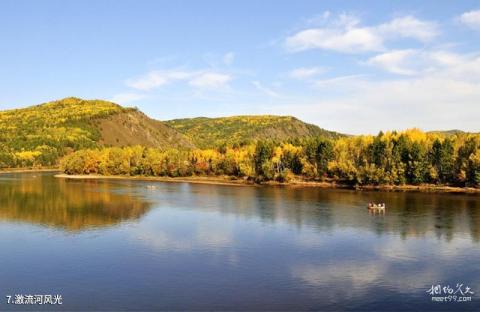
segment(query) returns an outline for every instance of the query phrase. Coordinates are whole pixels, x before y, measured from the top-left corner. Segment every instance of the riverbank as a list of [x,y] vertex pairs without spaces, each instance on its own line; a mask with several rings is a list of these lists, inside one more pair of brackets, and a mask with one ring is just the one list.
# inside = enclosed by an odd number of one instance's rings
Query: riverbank
[[406,192],[421,192],[444,193],[459,193],[480,194],[480,188],[467,188],[432,185],[375,185],[355,186],[333,182],[308,181],[298,179],[283,183],[272,181],[268,181],[261,184],[256,183],[250,180],[242,179],[233,179],[228,176],[222,176],[208,177],[204,176],[182,177],[175,178],[169,177],[124,176],[85,175],[78,175],[58,174],[54,176],[58,178],[82,180],[97,180],[102,179],[148,181],[183,183],[205,184],[218,185],[249,186],[260,186],[264,185],[294,187],[307,187],[328,188],[347,189],[371,191]]
[[459,193],[476,194],[480,194],[480,188],[462,187],[440,186],[436,185],[425,184],[421,185],[377,185],[379,186],[374,185],[358,186],[354,189],[361,190],[386,191],[399,192],[409,192],[407,191],[416,192],[420,192],[443,193]]
[[57,168],[33,168],[29,169],[23,168],[10,168],[6,169],[0,169],[0,174],[19,173],[27,173],[54,172],[61,172],[61,169]]
[[146,181],[166,182],[181,183],[210,184],[215,185],[225,185],[248,186],[258,186],[260,185],[253,182],[237,179],[238,180],[233,180],[226,177],[201,177],[197,176],[193,177],[180,177],[176,178],[168,177],[159,177],[137,176],[120,176],[122,175],[115,176],[93,175],[78,175],[58,174],[54,177],[59,178],[81,180],[98,180],[102,179],[115,180],[123,180]]

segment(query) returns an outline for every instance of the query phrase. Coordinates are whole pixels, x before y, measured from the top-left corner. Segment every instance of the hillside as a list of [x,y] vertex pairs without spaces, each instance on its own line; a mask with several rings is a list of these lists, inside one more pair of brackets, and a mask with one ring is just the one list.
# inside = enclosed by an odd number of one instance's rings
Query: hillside
[[126,108],[108,101],[96,100],[84,100],[77,98],[67,98],[60,100],[25,108],[10,110],[0,112],[0,167],[7,167],[41,165],[54,165],[59,158],[70,151],[107,145],[108,146],[143,145],[149,147],[165,148],[174,147],[180,148],[193,146],[185,137],[163,123],[149,118],[136,109]]
[[461,130],[453,129],[451,130],[437,130],[426,132],[429,133],[434,134],[438,134],[440,135],[449,137],[455,135],[460,135],[469,133]]
[[344,136],[335,132],[325,130],[314,125],[303,122],[295,117],[287,116],[260,115],[258,116],[237,116],[217,118],[209,118],[203,117],[182,119],[178,119],[166,121],[166,124],[172,127],[192,140],[195,145],[201,148],[213,147],[225,144],[229,145],[246,143],[261,139],[272,139],[280,141],[284,141],[298,138],[322,136],[323,137],[334,138]]
[[99,142],[104,145],[113,146],[118,146],[141,145],[147,147],[174,148],[193,148],[194,146],[186,137],[164,123],[150,118],[140,111],[126,108],[123,112],[111,115],[105,118],[99,119],[96,123],[100,132],[100,138]]

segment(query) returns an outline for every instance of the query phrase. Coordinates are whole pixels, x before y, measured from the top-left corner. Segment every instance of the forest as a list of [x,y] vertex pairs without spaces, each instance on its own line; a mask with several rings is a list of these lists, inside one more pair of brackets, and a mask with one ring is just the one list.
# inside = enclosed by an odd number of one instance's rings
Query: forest
[[100,137],[100,133],[95,123],[99,119],[122,111],[131,110],[107,101],[97,100],[84,100],[72,97],[31,107],[0,112],[0,168],[43,166],[56,166],[60,157],[75,150],[97,147]]
[[169,120],[164,122],[169,126],[186,136],[197,147],[202,149],[215,148],[222,145],[229,146],[235,146],[246,145],[261,140],[273,139],[283,142],[294,138],[311,137],[315,137],[338,138],[346,135],[323,129],[315,125],[306,123],[292,116],[260,115],[244,115],[242,116],[236,116],[212,118],[201,117]]
[[[229,117],[180,119],[163,122],[152,120],[150,129],[144,125],[146,119],[117,118],[111,120],[122,132],[137,128],[137,132],[130,133],[135,143],[124,144],[118,141],[114,144],[105,144],[105,134],[115,137],[115,133],[111,131],[102,124],[105,119],[125,113],[139,112],[134,108],[126,108],[111,102],[99,100],[85,100],[71,97],[30,107],[0,112],[0,168],[36,168],[61,166],[67,174],[86,174],[181,177],[186,176],[226,176],[258,182],[270,181],[287,182],[292,180],[325,181],[336,181],[353,185],[410,185],[429,184],[459,186],[480,186],[480,134],[465,133],[460,131],[442,132],[423,132],[417,129],[403,131],[381,132],[375,136],[370,135],[350,136],[325,130],[290,116],[235,116]],[[145,140],[150,137],[160,137],[160,133],[169,137],[159,141]],[[174,142],[188,142],[176,146]],[[143,142],[158,142],[148,145]]]
[[305,123],[291,116],[237,116],[217,118],[202,118],[180,119],[164,122],[152,119],[142,113],[135,108],[126,108],[112,102],[100,100],[88,100],[70,97],[29,107],[10,110],[0,111],[0,168],[35,167],[56,167],[60,158],[71,152],[88,148],[92,149],[105,147],[139,145],[148,147],[175,148],[216,148],[220,146],[239,146],[253,143],[260,139],[271,138],[283,142],[289,139],[320,136],[325,137],[340,137],[340,134],[322,129],[317,126]]
[[268,140],[259,140],[254,143],[237,146],[228,146],[222,145],[216,148],[187,150],[146,148],[140,146],[91,149],[77,151],[64,157],[61,164],[66,174],[88,174],[142,176],[167,176],[171,177],[227,175],[233,178],[243,178],[257,182],[272,181],[286,182],[298,178],[315,181],[336,181],[353,185],[414,185],[427,184],[480,187],[480,134],[457,133],[452,135],[423,132],[415,128],[401,132],[381,132],[377,135],[347,136],[336,138],[299,138],[283,142]]

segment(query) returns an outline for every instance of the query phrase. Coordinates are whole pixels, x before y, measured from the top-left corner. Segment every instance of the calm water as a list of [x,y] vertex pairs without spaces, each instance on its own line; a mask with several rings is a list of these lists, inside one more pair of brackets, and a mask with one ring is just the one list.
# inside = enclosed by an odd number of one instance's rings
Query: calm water
[[[306,188],[250,187],[157,183],[154,190],[147,188],[153,182],[111,181],[67,181],[53,178],[51,174],[0,174],[0,310],[30,307],[7,305],[4,296],[18,294],[62,294],[64,302],[62,309],[75,310],[163,309],[230,310],[443,310],[480,310],[480,196],[409,193],[360,192]],[[475,292],[470,303],[433,303],[426,291],[434,284],[455,286],[457,282],[467,285]],[[388,208],[385,215],[369,215],[365,204],[370,201],[384,201]],[[52,306],[29,306],[37,310],[52,309]]]

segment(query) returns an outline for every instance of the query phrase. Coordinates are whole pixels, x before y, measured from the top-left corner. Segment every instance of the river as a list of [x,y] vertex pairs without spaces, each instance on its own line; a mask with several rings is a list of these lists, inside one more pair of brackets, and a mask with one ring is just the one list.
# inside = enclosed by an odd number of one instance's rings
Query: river
[[[480,195],[377,192],[284,187],[254,187],[112,180],[67,180],[54,178],[52,173],[0,174],[0,310],[193,310],[432,310],[479,310],[480,278]],[[469,289],[472,302],[434,302],[428,290],[434,285],[449,286],[455,291]],[[16,305],[7,303],[7,296],[61,294],[63,305]],[[369,213],[365,206],[371,201],[387,203],[386,213]]]

